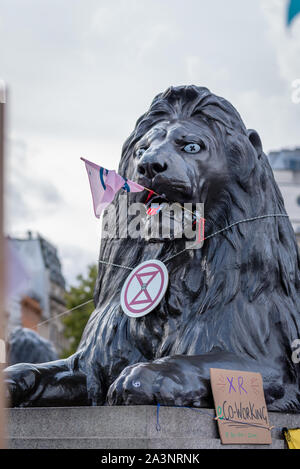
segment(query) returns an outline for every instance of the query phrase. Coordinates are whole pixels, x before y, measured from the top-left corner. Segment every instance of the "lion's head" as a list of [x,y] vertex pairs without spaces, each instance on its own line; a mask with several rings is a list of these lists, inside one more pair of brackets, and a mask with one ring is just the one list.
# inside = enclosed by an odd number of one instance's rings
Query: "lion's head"
[[[245,192],[249,197],[249,206],[236,215],[242,217],[242,212],[249,217],[260,213],[260,207],[252,207],[251,197],[266,189],[267,177],[272,179],[272,173],[266,157],[263,153],[260,137],[255,130],[247,130],[239,114],[229,102],[211,93],[208,89],[194,86],[172,87],[155,97],[149,109],[138,121],[134,130],[123,146],[122,156],[119,169],[120,173],[124,174],[160,194],[168,200],[182,203],[187,202],[200,202],[205,204],[205,215],[208,232],[228,222],[228,208],[232,214],[233,205],[245,204]],[[272,180],[273,194],[273,202],[280,205],[279,210],[283,210],[282,199]],[[256,191],[258,183],[261,191]],[[147,193],[141,199],[147,198]]]

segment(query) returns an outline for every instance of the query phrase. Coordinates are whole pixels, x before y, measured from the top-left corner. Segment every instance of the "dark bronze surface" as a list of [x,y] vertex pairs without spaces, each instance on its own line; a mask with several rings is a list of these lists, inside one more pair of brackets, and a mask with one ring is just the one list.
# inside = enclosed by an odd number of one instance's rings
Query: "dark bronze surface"
[[[209,376],[209,367],[255,371],[262,373],[268,409],[278,411],[299,411],[299,365],[293,364],[291,342],[300,336],[300,290],[299,257],[294,232],[287,217],[264,219],[242,224],[205,241],[202,249],[187,251],[166,263],[170,277],[169,287],[159,306],[148,315],[137,319],[127,317],[120,308],[120,291],[129,271],[100,263],[95,293],[95,309],[85,329],[78,351],[70,358],[40,365],[18,364],[6,370],[13,406],[148,404],[160,404],[195,406],[212,406]],[[207,89],[194,86],[170,87],[154,98],[149,110],[138,120],[134,130],[123,146],[119,173],[165,195],[169,200],[181,202],[201,202],[205,203],[206,235],[242,219],[273,213],[286,213],[283,201],[257,132],[246,129],[239,114],[228,101],[214,95]],[[155,258],[163,261],[184,247],[184,240],[150,243],[141,239],[107,239],[101,243],[100,258],[109,262],[134,267],[144,260]],[[183,148],[189,143],[199,144],[200,152],[188,153]],[[144,201],[144,193],[128,195],[129,201]]]

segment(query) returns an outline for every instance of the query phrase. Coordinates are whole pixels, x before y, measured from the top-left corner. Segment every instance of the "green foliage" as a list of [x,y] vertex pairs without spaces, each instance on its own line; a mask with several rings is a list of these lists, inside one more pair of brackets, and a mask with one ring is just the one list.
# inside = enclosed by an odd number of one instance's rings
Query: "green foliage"
[[[70,348],[63,350],[62,358],[68,357],[76,351],[86,324],[90,316],[94,309],[94,303],[90,302],[68,314],[61,319],[65,327],[64,330],[64,334],[66,338],[71,339],[70,344]],[[88,267],[87,277],[83,277],[83,275],[77,275],[77,285],[70,287],[66,294],[66,306],[68,310],[88,301],[93,298],[94,288],[97,276],[97,268],[96,263]]]

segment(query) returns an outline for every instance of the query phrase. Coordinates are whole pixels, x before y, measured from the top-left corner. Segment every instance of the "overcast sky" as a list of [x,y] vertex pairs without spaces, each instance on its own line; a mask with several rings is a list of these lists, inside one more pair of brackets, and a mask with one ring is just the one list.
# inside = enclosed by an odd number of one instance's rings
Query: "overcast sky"
[[207,87],[231,101],[241,114],[246,125],[260,133],[266,152],[284,147],[300,146],[300,105],[292,102],[292,82],[300,76],[300,15],[289,30],[285,25],[286,0],[10,0],[0,0],[0,78],[9,85],[9,137],[7,169],[7,233],[19,235],[29,230],[36,230],[57,246],[68,282],[72,283],[78,273],[83,273],[89,263],[98,260],[100,229],[99,221],[94,218],[86,171],[79,157],[83,156],[108,168],[116,169],[122,145],[140,115],[145,111],[156,94],[171,85],[193,84]]

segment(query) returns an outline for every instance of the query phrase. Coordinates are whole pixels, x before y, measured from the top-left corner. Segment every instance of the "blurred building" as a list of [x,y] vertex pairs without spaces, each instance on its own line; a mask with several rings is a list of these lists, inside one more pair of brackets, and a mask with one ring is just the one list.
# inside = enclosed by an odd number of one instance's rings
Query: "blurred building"
[[268,155],[270,163],[272,167],[276,181],[280,189],[284,199],[285,207],[289,216],[296,234],[299,247],[300,247],[300,147],[293,150],[283,149],[279,151],[273,151]]
[[63,334],[63,325],[58,315],[65,311],[65,281],[62,274],[61,265],[56,248],[49,242],[39,235],[34,236],[29,231],[26,238],[7,238],[7,269],[8,273],[6,310],[7,318],[7,335],[11,334],[15,327],[21,326],[36,331],[44,338],[51,341],[59,354],[69,345]]

